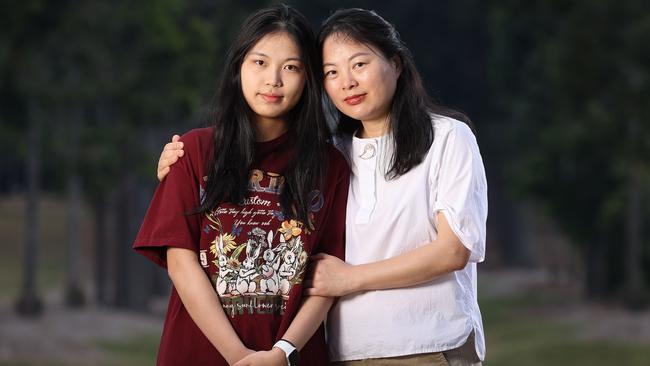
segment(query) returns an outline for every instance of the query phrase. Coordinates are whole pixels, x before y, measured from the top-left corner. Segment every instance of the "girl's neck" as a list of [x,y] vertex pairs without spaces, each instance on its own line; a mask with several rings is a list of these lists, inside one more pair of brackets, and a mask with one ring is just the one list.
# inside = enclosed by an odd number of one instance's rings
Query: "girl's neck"
[[288,128],[286,120],[283,118],[273,118],[257,117],[255,124],[255,141],[260,142],[270,141],[275,139],[280,136],[286,132]]

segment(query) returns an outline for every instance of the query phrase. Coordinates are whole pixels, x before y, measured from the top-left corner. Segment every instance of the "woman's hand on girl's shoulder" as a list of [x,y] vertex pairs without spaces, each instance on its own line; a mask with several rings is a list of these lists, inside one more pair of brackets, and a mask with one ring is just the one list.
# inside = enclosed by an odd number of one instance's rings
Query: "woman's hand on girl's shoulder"
[[179,142],[180,136],[175,134],[172,138],[171,142],[166,144],[161,154],[158,162],[157,173],[157,178],[161,183],[170,170],[170,166],[177,162],[179,158],[184,155],[183,142]]
[[249,354],[232,366],[287,366],[287,361],[286,356],[283,351],[277,348],[273,348],[268,351],[261,351]]

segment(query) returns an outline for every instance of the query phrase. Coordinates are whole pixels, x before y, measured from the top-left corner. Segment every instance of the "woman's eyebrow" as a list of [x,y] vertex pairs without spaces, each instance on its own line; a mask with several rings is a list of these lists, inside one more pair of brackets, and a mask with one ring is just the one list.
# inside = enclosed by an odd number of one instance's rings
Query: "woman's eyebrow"
[[[371,54],[367,52],[357,52],[349,57],[348,60],[348,61],[353,59],[359,56],[366,56]],[[335,66],[335,64],[333,63],[325,63],[324,62],[323,67],[330,66]]]

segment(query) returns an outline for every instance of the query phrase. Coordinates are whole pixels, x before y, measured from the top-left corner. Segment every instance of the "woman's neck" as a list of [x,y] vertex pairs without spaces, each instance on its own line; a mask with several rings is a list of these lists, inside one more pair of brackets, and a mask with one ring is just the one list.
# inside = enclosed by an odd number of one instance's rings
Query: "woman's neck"
[[388,133],[388,117],[380,119],[374,120],[361,121],[362,126],[357,134],[359,138],[372,138],[379,137]]

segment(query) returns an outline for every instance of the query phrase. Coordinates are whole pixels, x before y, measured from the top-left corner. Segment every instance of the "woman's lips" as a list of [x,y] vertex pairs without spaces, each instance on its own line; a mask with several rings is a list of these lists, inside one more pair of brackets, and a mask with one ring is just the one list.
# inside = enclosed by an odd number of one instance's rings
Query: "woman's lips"
[[344,99],[345,102],[350,105],[356,105],[362,103],[365,98],[366,94],[365,93],[363,94],[359,94],[348,97]]
[[276,103],[280,102],[283,97],[282,95],[278,95],[268,94],[261,93],[260,95],[266,102],[271,103]]

